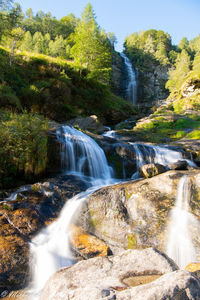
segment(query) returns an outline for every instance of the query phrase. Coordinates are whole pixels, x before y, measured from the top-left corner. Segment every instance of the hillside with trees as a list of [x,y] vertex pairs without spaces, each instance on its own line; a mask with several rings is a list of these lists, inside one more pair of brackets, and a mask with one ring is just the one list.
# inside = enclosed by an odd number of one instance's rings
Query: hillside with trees
[[34,15],[30,8],[24,15],[20,6],[8,0],[0,1],[1,8],[0,15],[2,20],[0,30],[0,129],[2,133],[0,139],[1,169],[0,174],[1,186],[11,186],[19,183],[12,181],[16,177],[23,182],[23,178],[30,180],[36,176],[44,175],[48,166],[47,155],[48,148],[46,135],[49,129],[49,121],[65,122],[70,119],[79,116],[88,116],[95,113],[104,123],[112,124],[128,117],[135,112],[135,108],[124,100],[112,94],[110,88],[112,55],[114,51],[113,46],[113,35],[105,33],[96,22],[92,6],[87,4],[79,21],[72,13],[58,20],[49,13],[38,12]]

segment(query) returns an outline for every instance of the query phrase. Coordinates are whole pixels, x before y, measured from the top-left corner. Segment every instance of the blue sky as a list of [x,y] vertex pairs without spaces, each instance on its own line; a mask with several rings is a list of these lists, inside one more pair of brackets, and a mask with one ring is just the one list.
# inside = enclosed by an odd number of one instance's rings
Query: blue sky
[[[98,24],[108,32],[114,32],[118,40],[117,50],[122,50],[124,38],[134,32],[150,29],[159,29],[163,30],[171,35],[174,44],[178,44],[182,37],[186,36],[188,39],[192,39],[200,34],[200,0],[90,0],[96,14]],[[35,13],[40,10],[46,12],[50,11],[52,15],[60,19],[62,17],[72,13],[77,17],[80,17],[83,10],[88,1],[89,0],[17,0],[16,2],[20,3],[24,11],[31,7]]]

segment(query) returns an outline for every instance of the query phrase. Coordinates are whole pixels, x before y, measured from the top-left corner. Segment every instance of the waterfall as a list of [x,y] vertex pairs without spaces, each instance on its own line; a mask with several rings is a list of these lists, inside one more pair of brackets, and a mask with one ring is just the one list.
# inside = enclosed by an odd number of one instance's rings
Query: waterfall
[[74,173],[82,178],[84,175],[85,169],[89,174],[93,186],[84,192],[79,194],[67,201],[57,221],[41,231],[30,243],[31,259],[31,266],[33,277],[33,285],[32,289],[33,299],[37,299],[44,285],[49,277],[60,268],[74,264],[70,248],[69,239],[69,232],[68,228],[72,221],[75,213],[79,210],[81,206],[90,194],[101,187],[114,182],[111,176],[110,170],[104,153],[97,143],[88,136],[77,130],[68,126],[63,126],[61,130],[56,132],[59,141],[63,143],[61,148],[62,154],[62,164],[66,172]]
[[133,69],[132,65],[129,59],[124,53],[120,53],[121,56],[124,60],[125,65],[127,70],[128,76],[127,96],[129,102],[130,100],[130,102],[135,105],[137,102],[137,91],[138,87],[137,80],[137,71]]
[[194,262],[196,260],[196,256],[195,249],[193,245],[189,229],[191,225],[194,229],[197,221],[194,216],[189,212],[190,190],[189,178],[185,176],[181,178],[179,183],[177,195],[175,205],[171,212],[170,217],[170,224],[168,230],[169,236],[166,248],[166,252],[168,256],[174,260],[181,269],[184,269],[188,263]]
[[190,165],[194,167],[196,167],[196,166],[192,161],[183,158],[182,153],[171,149],[166,148],[161,146],[147,145],[140,143],[130,143],[128,144],[132,145],[134,150],[136,154],[136,159],[137,171],[132,175],[132,179],[135,179],[139,177],[139,171],[140,167],[146,164],[156,163],[161,164],[167,167],[171,164],[181,160],[185,160]]
[[115,130],[109,130],[105,132],[101,135],[103,136],[111,138],[117,138],[117,135]]
[[98,179],[111,180],[111,169],[108,165],[104,152],[93,139],[88,136],[82,132],[72,127],[66,126],[61,126],[63,127],[56,132],[57,138],[61,144],[61,159],[62,169],[67,173],[76,174],[81,177],[88,174],[94,181],[94,178]]

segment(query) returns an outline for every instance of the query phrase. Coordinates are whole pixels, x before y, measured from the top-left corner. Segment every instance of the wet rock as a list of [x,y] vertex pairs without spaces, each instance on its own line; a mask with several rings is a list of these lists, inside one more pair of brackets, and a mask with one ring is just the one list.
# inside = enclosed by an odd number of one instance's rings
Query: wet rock
[[[200,209],[199,205],[200,197],[200,171],[168,171],[152,178],[135,181],[131,181],[102,188],[89,196],[87,203],[83,206],[81,211],[77,216],[77,225],[81,226],[85,231],[93,234],[97,237],[105,241],[115,254],[116,248],[130,248],[134,249],[150,247],[155,247],[165,252],[165,250],[168,233],[166,229],[169,217],[169,213],[175,202],[177,194],[177,188],[181,177],[188,175],[190,179],[191,192],[190,205],[190,209],[197,221],[200,220]],[[200,227],[195,224],[194,228],[190,228],[197,252],[197,256],[200,257],[200,245],[199,241]]]
[[188,169],[188,165],[187,161],[183,160],[180,160],[176,162],[168,165],[169,169],[174,170],[186,170]]
[[[167,273],[167,275],[173,274],[173,271],[177,270],[177,266],[164,254],[155,249],[149,248],[150,249],[138,250],[129,250],[121,252],[121,254],[104,258],[93,258],[86,261],[82,261],[71,267],[62,269],[54,274],[48,281],[39,300],[54,299],[54,300],[69,299],[88,299],[137,299],[135,289],[137,292],[137,287],[132,287],[142,284],[141,277],[145,284],[148,276],[149,283],[156,278],[158,278]],[[153,293],[153,288],[157,286],[155,280],[153,282],[140,287],[142,288],[146,286],[145,291],[148,291],[147,285]],[[163,286],[158,284],[158,289],[160,292]],[[136,296],[128,298],[131,292]],[[132,279],[132,284],[128,284],[128,279]],[[197,280],[194,279],[196,285],[198,288]],[[174,290],[177,283],[178,282],[174,282]],[[189,275],[191,279],[194,276]],[[151,299],[145,297],[142,299]],[[125,298],[120,297],[122,294]],[[150,287],[154,282],[154,286]]]
[[160,164],[145,164],[147,165],[143,165],[139,170],[140,175],[145,178],[150,178],[160,174],[166,172],[166,170],[165,166],[164,166]]
[[101,123],[96,115],[92,115],[88,117],[79,117],[71,120],[66,124],[72,125],[70,126],[77,127],[83,130],[86,130],[97,133],[103,133],[106,129]]
[[86,184],[81,181],[77,178],[73,176],[59,176],[59,177],[40,183],[35,184],[29,187],[29,190],[21,192],[17,195],[16,200],[10,201],[1,201],[0,204],[0,287],[7,289],[22,288],[29,278],[29,248],[28,243],[35,234],[43,227],[49,224],[57,218],[60,211],[63,206],[68,199],[87,188]]
[[184,138],[178,141],[174,142],[173,141],[173,145],[177,146],[183,149],[183,150],[189,152],[192,157],[195,163],[199,166],[200,166],[200,140],[198,139],[188,139]]
[[186,266],[185,270],[186,270],[193,273],[200,278],[200,263],[196,262],[198,263],[191,263]]
[[75,252],[76,252],[83,257],[87,259],[88,258],[99,256],[103,257],[108,255],[110,251],[106,243],[92,235],[89,234],[83,231],[80,227],[73,225],[70,228],[70,241]]

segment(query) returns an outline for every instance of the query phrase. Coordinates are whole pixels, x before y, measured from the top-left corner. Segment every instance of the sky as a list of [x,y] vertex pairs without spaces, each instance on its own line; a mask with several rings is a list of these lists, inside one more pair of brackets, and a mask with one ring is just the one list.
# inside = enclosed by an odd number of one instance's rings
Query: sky
[[[192,39],[200,34],[200,0],[90,0],[96,16],[97,23],[107,32],[113,32],[117,38],[118,42],[115,49],[122,52],[124,39],[133,32],[138,32],[142,30],[155,29],[163,30],[171,35],[173,44],[178,44],[183,37],[187,37],[189,40]],[[58,19],[71,13],[73,13],[76,17],[80,17],[82,12],[89,0],[16,0],[21,6],[24,12],[29,8],[32,8],[34,13],[40,10],[45,12],[49,12]]]

